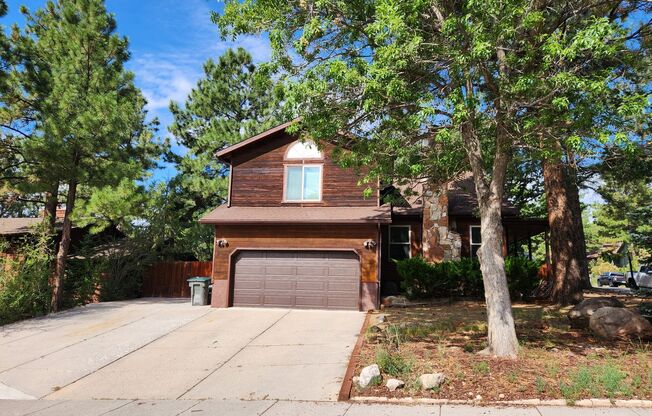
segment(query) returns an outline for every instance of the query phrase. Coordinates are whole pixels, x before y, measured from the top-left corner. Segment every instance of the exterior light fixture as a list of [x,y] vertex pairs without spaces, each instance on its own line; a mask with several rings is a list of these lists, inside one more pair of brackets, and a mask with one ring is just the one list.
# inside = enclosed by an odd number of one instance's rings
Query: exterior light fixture
[[374,240],[370,240],[366,240],[363,244],[365,248],[371,250],[376,248],[377,244],[378,243]]
[[217,244],[219,248],[224,248],[228,247],[228,241],[225,239],[221,239],[217,241]]

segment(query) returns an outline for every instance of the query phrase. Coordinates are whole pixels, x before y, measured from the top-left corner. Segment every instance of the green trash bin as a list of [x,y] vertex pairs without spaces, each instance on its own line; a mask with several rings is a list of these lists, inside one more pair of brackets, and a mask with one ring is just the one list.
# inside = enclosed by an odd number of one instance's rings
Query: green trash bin
[[207,277],[193,277],[186,280],[189,284],[191,293],[191,302],[192,306],[199,306],[208,305],[209,291],[209,287],[211,278]]

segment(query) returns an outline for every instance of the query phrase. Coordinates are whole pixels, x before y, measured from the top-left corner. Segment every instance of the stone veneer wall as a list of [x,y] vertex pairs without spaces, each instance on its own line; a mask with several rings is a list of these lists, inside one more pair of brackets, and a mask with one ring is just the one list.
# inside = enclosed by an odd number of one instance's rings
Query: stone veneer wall
[[422,245],[424,258],[429,261],[436,262],[455,260],[461,259],[461,248],[462,242],[460,234],[450,230],[450,225],[448,213],[448,197],[445,186],[437,191],[426,190],[424,196],[423,224]]

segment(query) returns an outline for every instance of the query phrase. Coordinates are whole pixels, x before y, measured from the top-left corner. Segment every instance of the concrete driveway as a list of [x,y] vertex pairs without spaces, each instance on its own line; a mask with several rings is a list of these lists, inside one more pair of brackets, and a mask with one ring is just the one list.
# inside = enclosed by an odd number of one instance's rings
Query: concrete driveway
[[174,399],[299,400],[336,401],[348,361],[364,319],[364,314],[357,312],[284,310],[280,309],[212,309],[208,307],[191,307],[186,300],[144,300],[98,304],[72,310],[40,319],[33,319],[0,328],[0,399],[89,400],[93,399],[134,400]]

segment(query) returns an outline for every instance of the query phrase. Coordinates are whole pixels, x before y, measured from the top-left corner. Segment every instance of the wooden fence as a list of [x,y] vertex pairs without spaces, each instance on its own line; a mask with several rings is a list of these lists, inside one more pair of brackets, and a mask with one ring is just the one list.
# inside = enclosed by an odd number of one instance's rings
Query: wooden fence
[[187,279],[191,277],[210,277],[212,270],[212,262],[188,262],[178,261],[176,262],[166,262],[158,263],[154,265],[146,271],[143,277],[142,294],[143,297],[190,297],[190,292]]

